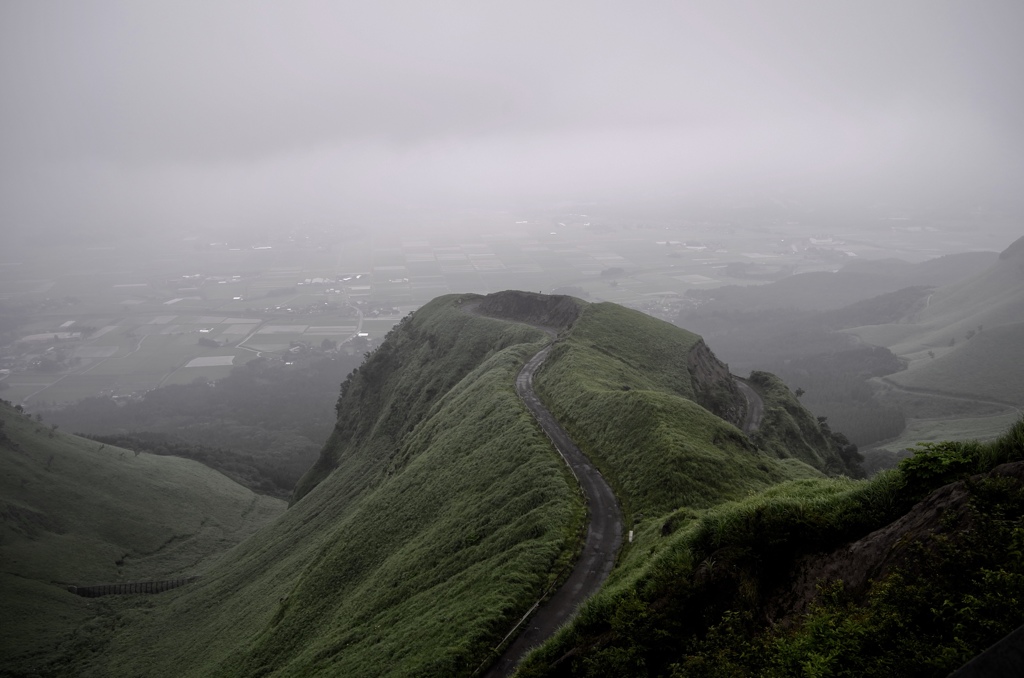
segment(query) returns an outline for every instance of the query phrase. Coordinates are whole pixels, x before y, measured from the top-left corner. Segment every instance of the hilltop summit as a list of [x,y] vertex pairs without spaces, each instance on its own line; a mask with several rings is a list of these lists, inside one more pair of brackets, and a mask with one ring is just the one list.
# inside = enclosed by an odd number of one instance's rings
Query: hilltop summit
[[[182,676],[275,674],[392,675],[471,675],[490,661],[525,613],[557,587],[575,562],[586,514],[575,479],[518,397],[513,385],[522,364],[557,337],[534,383],[540,398],[616,492],[628,525],[651,548],[680,511],[705,510],[793,479],[819,478],[845,469],[834,440],[777,380],[765,374],[749,382],[765,403],[759,431],[749,436],[736,426],[747,403],[727,369],[697,335],[619,305],[523,292],[439,297],[403,320],[342,386],[334,431],[313,468],[301,479],[288,512],[208,569],[195,585],[162,594],[159,606],[104,634],[104,653],[61,658],[81,676],[153,676],[171,665]],[[624,558],[642,557],[644,546],[633,545]]]

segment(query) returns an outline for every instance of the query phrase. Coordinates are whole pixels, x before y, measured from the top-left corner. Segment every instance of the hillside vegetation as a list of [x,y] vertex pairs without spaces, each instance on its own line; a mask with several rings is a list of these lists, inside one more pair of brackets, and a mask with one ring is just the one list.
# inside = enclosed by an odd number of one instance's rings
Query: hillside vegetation
[[[706,388],[690,369],[690,353],[704,348],[700,337],[638,312],[612,304],[587,304],[565,341],[559,343],[537,378],[537,388],[548,406],[585,453],[597,464],[619,495],[625,510],[635,518],[661,515],[682,506],[706,507],[786,479],[793,473],[814,475],[843,468],[843,463],[810,416],[790,397],[793,411],[803,414],[796,423],[778,401],[768,406],[761,451],[736,428],[695,402],[699,391]],[[735,387],[729,379],[715,383],[721,399],[729,399]],[[780,464],[779,456],[790,460]]]
[[126,609],[105,653],[73,667],[81,675],[114,676],[158,675],[173,665],[176,675],[467,675],[494,656],[491,651],[522,615],[562,575],[573,558],[584,513],[571,477],[513,391],[514,376],[524,361],[543,344],[544,334],[525,325],[475,316],[459,309],[461,297],[438,298],[396,327],[387,340],[344,384],[337,426],[319,461],[302,482],[295,502],[280,520],[227,555],[194,586],[165,593],[159,610]]
[[472,675],[497,657],[498,646],[527,610],[566,577],[579,547],[585,511],[573,477],[516,395],[513,382],[522,364],[550,339],[532,323],[559,330],[561,337],[537,380],[538,393],[615,487],[638,539],[625,550],[612,580],[619,592],[650,570],[667,536],[699,514],[787,481],[816,478],[844,468],[837,441],[770,374],[752,381],[767,404],[761,435],[752,440],[707,408],[741,419],[744,401],[731,376],[698,336],[619,306],[520,293],[440,297],[405,319],[342,385],[336,425],[316,464],[304,475],[285,514],[210,566],[196,584],[161,594],[158,606],[125,600],[110,602],[89,638],[102,652],[58,654],[52,664],[67,673],[86,676],[162,676],[171,665],[178,676],[325,675]]
[[220,471],[253,490],[287,499],[301,475],[312,465],[335,424],[336,414],[332,407],[339,383],[362,361],[362,354],[335,353],[331,354],[290,354],[289,364],[259,357],[233,368],[229,375],[212,383],[204,380],[152,389],[140,398],[120,403],[109,397],[90,397],[59,409],[40,412],[45,422],[58,424],[61,429],[134,450],[193,458]]
[[0,585],[3,591],[4,622],[0,626],[0,664],[7,670],[33,665],[50,654],[58,642],[73,651],[80,639],[71,633],[95,617],[101,604],[69,593],[66,586],[164,579],[203,573],[211,559],[283,513],[285,502],[256,494],[195,461],[138,453],[65,434],[33,419],[5,403],[0,403]]
[[868,481],[813,479],[783,483],[755,495],[705,511],[683,510],[638,535],[645,556],[631,554],[618,578],[584,606],[575,622],[526,660],[519,676],[861,676],[866,675],[945,676],[1021,624],[1024,616],[1017,603],[1024,594],[1024,423],[1022,419],[993,443],[942,443],[925,447],[898,468]]

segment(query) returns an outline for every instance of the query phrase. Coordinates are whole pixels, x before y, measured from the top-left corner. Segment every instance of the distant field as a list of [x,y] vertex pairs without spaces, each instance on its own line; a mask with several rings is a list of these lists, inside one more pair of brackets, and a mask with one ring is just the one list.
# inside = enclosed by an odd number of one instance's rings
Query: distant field
[[1021,358],[1021,353],[1024,348],[1024,322],[985,330],[962,342],[952,350],[948,349],[932,360],[923,359],[912,365],[911,369],[891,375],[889,379],[903,387],[940,391],[957,394],[971,394],[1024,405],[1024,362]]
[[[379,339],[402,317],[440,295],[456,292],[486,293],[509,289],[550,292],[561,287],[576,287],[592,301],[607,300],[627,305],[669,304],[690,290],[751,281],[729,277],[727,265],[734,262],[757,267],[759,271],[829,270],[836,265],[799,252],[777,253],[779,238],[800,231],[780,224],[770,233],[759,227],[688,223],[620,224],[614,228],[591,229],[587,220],[567,221],[536,219],[525,225],[489,226],[473,235],[398,237],[374,234],[330,248],[297,247],[293,241],[277,240],[270,249],[202,247],[199,240],[117,241],[84,248],[52,244],[45,249],[0,252],[0,304],[40,304],[20,331],[21,336],[94,329],[94,334],[71,347],[78,361],[64,373],[23,372],[8,376],[5,397],[19,401],[41,390],[39,400],[64,401],[91,395],[90,386],[121,393],[186,379],[198,369],[208,378],[223,371],[223,366],[180,368],[194,358],[230,353],[198,345],[201,337],[233,345],[245,339],[245,348],[282,355],[296,342],[319,345],[324,339],[344,342],[358,330],[356,315],[322,311],[324,303],[365,303],[401,309],[396,317],[367,317],[359,330]],[[876,257],[883,249],[878,246],[852,242],[841,247]],[[942,245],[922,240],[931,250]]]
[[954,419],[908,419],[906,428],[901,436],[897,439],[876,445],[874,447],[895,452],[910,448],[921,442],[935,442],[949,440],[975,440],[984,441],[994,439],[1003,433],[1021,417],[1018,413],[1011,413],[997,416]]
[[372,338],[382,337],[389,332],[400,319],[400,317],[385,317],[383,318],[372,318],[364,319],[363,324],[363,332],[369,333]]
[[194,381],[198,378],[202,378],[208,381],[212,381],[226,377],[230,374],[231,366],[187,366],[170,374],[163,380],[161,385],[182,384],[190,383]]

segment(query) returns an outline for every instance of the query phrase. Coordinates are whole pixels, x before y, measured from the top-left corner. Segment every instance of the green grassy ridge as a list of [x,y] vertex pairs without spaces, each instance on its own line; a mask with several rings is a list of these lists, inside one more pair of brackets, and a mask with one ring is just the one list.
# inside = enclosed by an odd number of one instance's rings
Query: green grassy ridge
[[[577,620],[525,661],[517,676],[561,676],[918,675],[943,676],[1019,625],[1024,616],[1006,597],[1024,593],[1020,535],[1024,533],[1024,486],[979,476],[1007,462],[1024,460],[1024,418],[991,443],[946,443],[928,446],[893,470],[866,481],[821,478],[783,483],[755,495],[706,510],[684,509],[638,532],[638,544],[610,584],[582,608]],[[809,612],[790,627],[767,622],[762,608],[790,573],[790,567],[802,554],[829,551],[860,538],[906,514],[916,502],[949,483],[974,477],[966,486],[972,495],[967,518],[948,524],[933,548],[910,550],[910,557],[883,579],[873,582],[865,593],[850,597],[834,586],[824,588]]]
[[199,463],[178,458],[141,454],[61,433],[18,412],[8,404],[0,402],[0,499],[0,578],[3,582],[5,619],[0,635],[0,662],[8,666],[30,665],[95,613],[96,605],[67,592],[66,586],[163,579],[200,573],[214,556],[237,543],[283,512],[285,502],[256,494]]
[[301,498],[333,470],[345,455],[355,453],[375,458],[390,454],[397,441],[426,417],[439,399],[478,365],[481,359],[514,344],[536,341],[544,334],[525,325],[484,319],[462,311],[459,307],[462,300],[475,299],[478,295],[447,295],[433,300],[414,314],[406,317],[388,334],[387,338],[343,383],[337,406],[338,420],[328,442],[316,463],[299,481],[294,494],[295,499]]
[[[830,470],[828,446],[818,454],[812,454],[817,439],[796,438],[807,447],[791,455],[773,441],[770,455],[757,451],[740,431],[693,402],[695,390],[687,366],[687,353],[699,343],[700,337],[643,314],[610,304],[589,304],[564,341],[558,343],[537,378],[537,389],[551,410],[582,449],[600,467],[630,515],[658,516],[682,506],[707,507],[790,478],[791,465],[780,465],[775,457],[805,455],[811,463]],[[805,411],[800,421],[786,423],[800,431],[804,425],[821,436],[816,423]],[[802,411],[795,399],[786,406]]]
[[849,472],[848,466],[841,457],[839,449],[843,444],[834,438],[828,429],[799,403],[798,399],[778,377],[766,372],[755,371],[751,373],[748,383],[755,388],[764,401],[764,416],[759,430],[750,437],[758,447],[775,455],[779,458],[795,458],[828,474],[840,474]]
[[[615,372],[603,372],[609,364],[594,355],[599,362],[580,365],[581,379],[585,373],[603,388],[619,388],[626,385],[631,388],[666,391],[692,400],[696,394],[688,368],[688,356],[701,340],[700,336],[678,328],[640,312],[610,303],[586,304],[581,316],[571,330],[569,345],[586,346],[614,360]],[[574,360],[587,360],[587,353],[572,356]]]
[[[336,427],[316,467],[307,474],[290,509],[272,525],[226,554],[196,585],[162,594],[160,606],[126,602],[107,605],[97,624],[85,625],[54,665],[62,672],[88,676],[162,675],[172,665],[178,675],[468,675],[486,661],[492,648],[571,562],[584,512],[573,479],[514,393],[514,377],[524,361],[547,340],[541,332],[525,325],[466,314],[458,305],[475,294],[438,298],[400,324],[343,388]],[[634,517],[651,516],[635,525],[642,535],[659,531],[665,516],[682,505],[709,506],[788,479],[817,473],[804,463],[757,452],[739,431],[695,404],[687,357],[700,338],[639,313],[609,304],[590,305],[537,381],[550,384],[554,413],[571,426],[601,431],[598,462]],[[623,582],[646,565],[644,549],[627,550]]]
[[[489,652],[571,563],[585,513],[573,479],[514,392],[514,377],[525,360],[542,345],[543,334],[523,325],[468,315],[457,308],[458,297],[447,297],[414,314],[385,342],[387,359],[354,376],[340,404],[339,430],[347,432],[324,451],[336,467],[297,500],[280,520],[227,555],[193,587],[169,592],[164,608],[121,610],[121,629],[108,642],[106,654],[74,668],[82,675],[158,675],[173,665],[177,675],[468,675],[491,656]],[[461,368],[464,375],[443,394],[422,402],[417,395]],[[346,403],[361,391],[360,407]],[[400,412],[418,417],[409,427]]]

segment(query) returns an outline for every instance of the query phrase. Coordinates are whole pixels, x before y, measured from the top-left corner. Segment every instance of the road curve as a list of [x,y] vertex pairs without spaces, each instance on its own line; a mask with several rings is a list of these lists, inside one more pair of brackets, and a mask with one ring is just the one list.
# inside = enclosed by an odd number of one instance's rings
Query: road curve
[[516,377],[516,391],[573,472],[584,494],[588,509],[587,535],[582,552],[569,578],[552,596],[541,604],[534,615],[526,621],[522,631],[486,674],[487,678],[508,677],[528,651],[542,643],[571,618],[581,603],[598,590],[612,569],[622,541],[623,523],[621,511],[614,493],[597,470],[543,405],[532,387],[533,377],[551,351],[551,343],[531,358]]
[[749,434],[757,430],[760,426],[763,416],[764,408],[764,404],[763,400],[757,392],[745,382],[737,378],[733,378],[736,384],[744,396],[747,404],[746,414],[744,418],[742,429],[744,433]]

